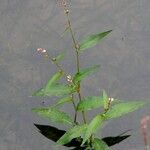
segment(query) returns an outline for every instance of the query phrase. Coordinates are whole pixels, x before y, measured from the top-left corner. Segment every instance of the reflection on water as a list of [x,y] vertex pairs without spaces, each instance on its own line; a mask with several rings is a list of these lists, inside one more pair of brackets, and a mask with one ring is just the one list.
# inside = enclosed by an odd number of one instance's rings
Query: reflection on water
[[[40,135],[34,127],[32,122],[48,123],[31,113],[31,108],[37,106],[42,106],[43,99],[31,97],[31,93],[43,85],[56,69],[53,65],[48,62],[35,52],[36,48],[41,47],[48,49],[51,54],[55,55],[62,51],[66,51],[66,58],[70,58],[62,63],[68,71],[72,73],[74,67],[70,41],[71,40],[66,33],[61,39],[60,35],[64,32],[65,19],[60,8],[58,8],[55,1],[41,0],[6,0],[0,2],[0,90],[1,99],[0,104],[0,149],[5,150],[35,150],[40,149],[45,150],[52,149],[52,143]],[[133,0],[135,1],[127,0],[85,0],[71,1],[73,27],[76,31],[76,36],[80,39],[90,34],[110,29],[114,29],[111,35],[91,50],[87,50],[81,57],[82,67],[89,66],[93,63],[96,64],[101,64],[101,70],[96,74],[84,81],[83,86],[83,91],[86,95],[91,94],[99,95],[99,90],[106,89],[111,97],[121,98],[127,100],[141,100],[149,101],[150,95],[150,52],[149,48],[150,30],[150,4],[149,0]],[[141,138],[139,127],[141,118],[149,113],[147,106],[145,108],[128,116],[114,122],[109,122],[106,126],[103,132],[103,136],[118,134],[124,130],[132,129],[133,136],[121,144],[114,147],[113,149],[124,150],[130,149],[143,150],[142,146],[143,142]],[[53,102],[53,99],[44,99],[46,105]],[[66,108],[71,112],[71,108]]]

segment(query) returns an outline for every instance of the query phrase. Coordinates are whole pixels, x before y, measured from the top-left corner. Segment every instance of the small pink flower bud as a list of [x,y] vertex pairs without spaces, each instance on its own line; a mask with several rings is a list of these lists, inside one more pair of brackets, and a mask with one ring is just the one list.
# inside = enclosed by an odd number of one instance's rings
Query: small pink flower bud
[[41,48],[38,48],[37,51],[40,52],[44,49]]
[[112,102],[114,101],[114,98],[109,98],[109,101]]
[[46,53],[47,52],[44,48],[42,51],[42,53]]

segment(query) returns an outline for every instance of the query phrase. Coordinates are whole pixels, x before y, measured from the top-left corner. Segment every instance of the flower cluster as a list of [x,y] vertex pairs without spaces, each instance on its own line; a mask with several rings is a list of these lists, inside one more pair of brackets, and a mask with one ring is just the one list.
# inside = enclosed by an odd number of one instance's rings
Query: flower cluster
[[70,6],[69,0],[57,0],[59,4],[59,6],[63,8],[66,14],[70,13],[69,12],[69,4]]
[[46,49],[38,48],[37,51],[38,52],[42,54],[44,54],[45,57],[48,57],[48,54]]

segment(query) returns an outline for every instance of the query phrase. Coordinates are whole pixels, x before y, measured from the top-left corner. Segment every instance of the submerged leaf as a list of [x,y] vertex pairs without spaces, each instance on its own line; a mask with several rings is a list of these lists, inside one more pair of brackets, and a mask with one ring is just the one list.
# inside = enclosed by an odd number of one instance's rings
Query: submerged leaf
[[79,82],[80,81],[89,75],[94,72],[101,67],[99,66],[101,65],[96,65],[94,66],[80,70],[80,72],[75,75],[73,79],[74,81],[75,82]]
[[58,110],[54,108],[33,108],[32,111],[36,113],[40,116],[44,118],[49,119],[51,121],[61,123],[68,124],[72,125],[73,123],[72,118],[71,120],[70,116],[65,113]]
[[85,98],[81,101],[78,103],[77,110],[80,111],[85,111],[89,110],[103,106],[103,98],[101,97],[92,96],[94,97],[89,97]]
[[84,132],[87,127],[87,125],[85,124],[83,125],[77,125],[72,128],[65,133],[57,142],[59,144],[64,145],[68,143],[73,139],[79,137],[81,137],[82,136]]
[[136,102],[129,102],[119,103],[113,106],[112,107],[112,108],[108,110],[105,116],[106,118],[110,119],[119,117],[126,114],[134,111],[140,108],[146,104],[144,102],[140,102],[138,101]]
[[78,50],[82,51],[86,49],[94,46],[95,45],[102,39],[109,34],[112,30],[108,30],[110,31],[107,31],[93,35],[90,36],[86,38],[82,41],[81,41],[80,45],[80,49]]

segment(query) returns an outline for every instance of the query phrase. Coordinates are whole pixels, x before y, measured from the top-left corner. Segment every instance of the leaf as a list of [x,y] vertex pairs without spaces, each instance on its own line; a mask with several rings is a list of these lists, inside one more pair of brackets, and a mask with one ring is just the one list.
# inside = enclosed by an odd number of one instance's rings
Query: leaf
[[73,139],[79,137],[81,137],[83,133],[87,127],[87,125],[85,124],[81,125],[77,125],[72,128],[65,133],[57,142],[59,144],[64,145],[71,141]]
[[59,106],[65,103],[71,102],[72,100],[72,98],[70,97],[66,97],[61,99],[53,106],[57,107],[55,106]]
[[72,125],[73,123],[72,119],[65,113],[58,110],[54,108],[33,108],[32,111],[36,113],[40,116],[44,118],[49,119],[51,121],[61,123],[68,124]]
[[43,88],[40,89],[34,93],[33,92],[33,96],[39,96],[43,97],[50,96],[63,96],[69,94],[70,94],[76,91],[76,87],[71,87],[67,85],[63,85],[57,84],[55,85],[54,85],[50,87],[49,88],[47,91]]
[[57,84],[59,85],[55,85],[48,89],[50,90],[46,92],[45,90],[45,95],[48,96],[62,96],[73,93],[74,91],[75,93],[75,89],[74,89],[71,87],[67,85],[63,85]]
[[32,96],[37,96],[44,97],[45,95],[44,90],[45,89],[41,88],[40,89],[33,93]]
[[105,110],[109,108],[108,107],[109,99],[105,90],[103,90],[103,96],[104,108]]
[[107,31],[93,35],[89,36],[82,41],[81,41],[80,45],[80,49],[78,50],[82,51],[86,49],[94,46],[95,45],[102,39],[109,34],[112,30],[108,30],[110,31]]
[[126,114],[134,111],[138,109],[143,106],[144,106],[145,103],[143,102],[123,102],[125,103],[120,103],[113,106],[112,107],[112,108],[108,110],[105,116],[106,118],[110,119],[119,117]]
[[103,121],[105,120],[103,116],[101,115],[97,115],[97,116],[93,118],[93,119],[88,126],[83,137],[83,140],[81,145],[82,145],[89,139],[91,135],[97,131],[102,125]]
[[77,108],[78,111],[85,111],[89,110],[103,106],[103,98],[102,97],[98,97],[94,96],[92,97],[88,97],[79,102]]
[[79,82],[80,81],[87,76],[92,73],[96,71],[100,66],[101,65],[97,65],[84,69],[82,69],[79,73],[75,74],[75,75],[73,79],[74,82]]
[[64,53],[57,55],[55,58],[57,62],[62,61],[60,60],[64,59]]
[[93,142],[92,143],[94,150],[109,150],[109,148],[106,143],[101,140],[102,139],[95,138]]
[[56,73],[52,76],[52,77],[48,82],[46,85],[44,91],[45,89],[45,93],[49,93],[49,91],[50,91],[52,86],[55,85],[58,80],[62,77],[63,73],[64,72],[60,71]]
[[[51,126],[38,124],[34,124],[39,130],[40,133],[47,138],[55,142],[59,140],[66,132],[65,130],[61,130],[55,127]],[[117,136],[105,137],[102,139],[108,146],[112,146],[119,143],[124,140],[128,138],[129,137],[131,136],[129,135],[123,135],[121,134]],[[83,150],[86,148],[80,147],[82,141],[77,140],[77,138],[76,138],[72,140],[68,143],[63,146],[72,147],[76,147],[76,148],[72,150]]]

